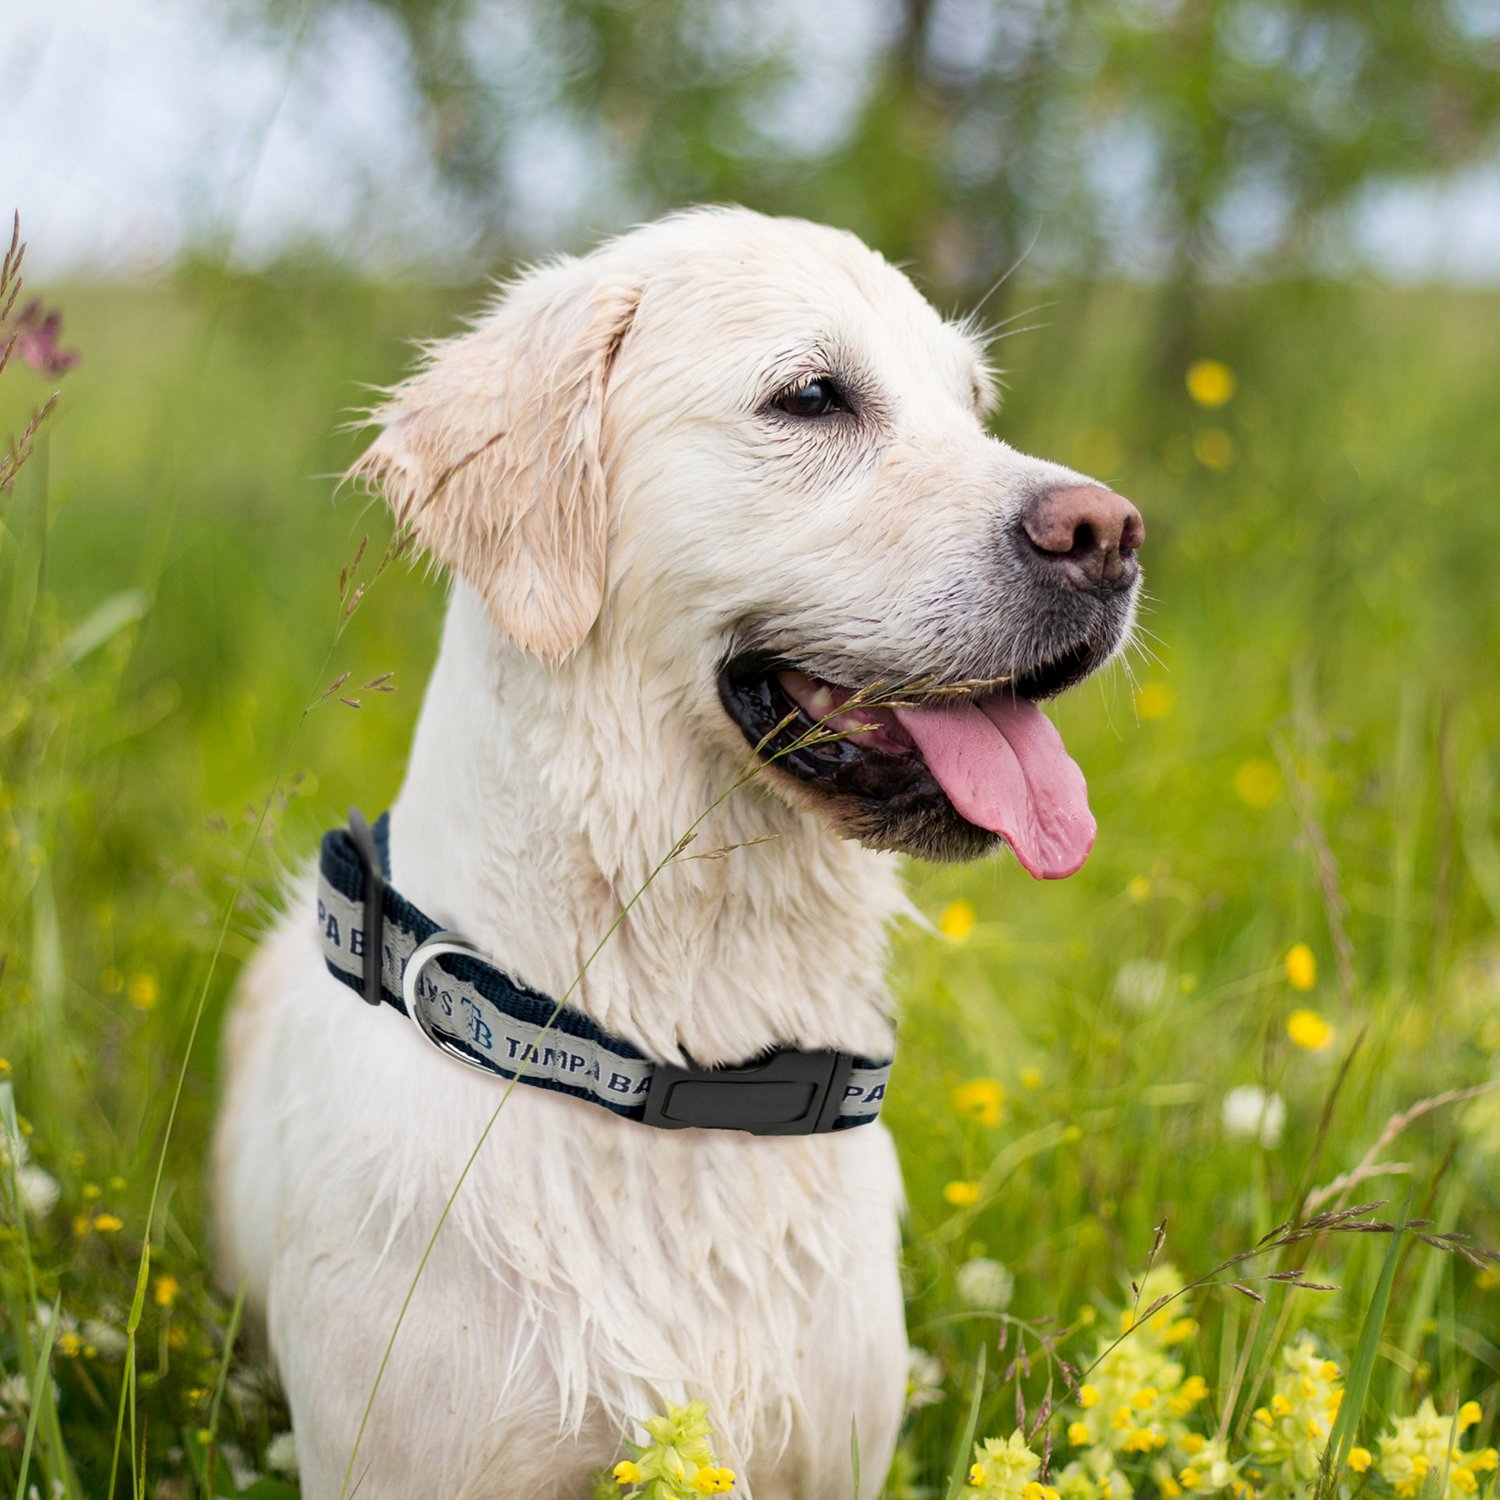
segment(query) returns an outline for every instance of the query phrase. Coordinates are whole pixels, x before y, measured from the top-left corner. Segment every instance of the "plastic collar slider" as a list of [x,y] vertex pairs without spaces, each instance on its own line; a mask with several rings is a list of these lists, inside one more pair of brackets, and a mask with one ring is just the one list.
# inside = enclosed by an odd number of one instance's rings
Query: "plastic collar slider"
[[643,1119],[646,1124],[664,1128],[733,1128],[760,1135],[801,1135],[831,1132],[838,1117],[853,1066],[851,1055],[829,1051],[811,1052],[776,1050],[757,1063],[737,1068],[704,1069],[658,1064],[652,1076]]

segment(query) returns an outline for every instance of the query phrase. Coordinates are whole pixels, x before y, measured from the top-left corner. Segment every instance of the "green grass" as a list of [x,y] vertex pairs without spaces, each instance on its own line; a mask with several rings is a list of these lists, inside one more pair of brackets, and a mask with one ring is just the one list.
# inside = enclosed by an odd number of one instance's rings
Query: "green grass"
[[[914,1413],[891,1492],[944,1492],[984,1349],[979,1436],[1009,1433],[1019,1383],[1033,1412],[1048,1378],[1035,1331],[1030,1374],[1007,1371],[1025,1329],[965,1310],[954,1277],[977,1254],[1001,1260],[1016,1278],[1009,1316],[1062,1334],[1089,1304],[1127,1304],[1164,1219],[1162,1258],[1196,1278],[1296,1214],[1304,1193],[1359,1163],[1389,1118],[1423,1098],[1490,1079],[1500,1050],[1499,623],[1491,598],[1499,543],[1496,298],[1452,292],[1290,285],[1219,293],[1206,310],[1203,352],[1233,366],[1239,391],[1225,408],[1206,412],[1154,368],[1149,300],[1122,289],[1038,289],[1053,326],[1000,346],[1011,393],[998,427],[1015,445],[1106,474],[1148,514],[1149,652],[1059,705],[1058,722],[1087,774],[1102,833],[1089,865],[1068,883],[1035,885],[1011,862],[910,872],[917,903],[935,918],[966,901],[976,920],[963,942],[907,930],[893,963],[904,1033],[888,1116],[907,1164],[909,1318],[914,1340],[942,1361],[944,1399]],[[0,1414],[0,1485],[59,1478],[69,1494],[107,1495],[119,1412],[126,1411],[115,1494],[207,1494],[229,1482],[228,1442],[252,1468],[287,1419],[246,1353],[224,1349],[234,1307],[210,1288],[203,1161],[223,1004],[290,864],[353,802],[376,809],[393,795],[440,621],[443,591],[419,571],[387,570],[340,635],[339,573],[368,531],[367,577],[389,534],[384,516],[332,491],[359,442],[338,424],[409,361],[408,339],[451,331],[474,290],[357,286],[330,276],[230,280],[202,273],[150,290],[79,289],[60,295],[83,362],[0,517],[0,1042],[30,1158],[62,1185],[55,1209],[22,1218],[0,1185],[0,1381],[22,1373],[41,1395],[36,1423]],[[1386,1237],[1331,1233],[1236,1268],[1239,1280],[1300,1264],[1339,1291],[1196,1292],[1189,1363],[1248,1420],[1280,1343],[1306,1328],[1342,1363],[1373,1350],[1360,1443],[1430,1392],[1443,1412],[1496,1386],[1500,1289],[1468,1262],[1413,1242],[1399,1255],[1380,1337],[1363,1325],[1385,1265]],[[1486,1098],[1424,1113],[1380,1156],[1411,1168],[1354,1189],[1500,1244],[1500,1108]],[[1284,1139],[1272,1149],[1228,1137],[1220,1114],[1227,1090],[1250,1083],[1285,1098]],[[951,1091],[974,1077],[996,1079],[1006,1094],[998,1125],[959,1118]],[[44,387],[15,368],[0,381],[0,431],[14,431]],[[1315,1008],[1338,1032],[1327,1053],[1296,1048],[1285,1027],[1297,1007]],[[398,692],[309,707],[340,671],[354,684],[392,671]],[[161,1146],[180,1072],[184,1082],[162,1174],[145,1283],[137,1277]],[[1317,956],[1315,989],[1292,989],[1283,960],[1301,942]],[[1077,1364],[1097,1339],[1085,1329],[1057,1346]],[[47,1340],[57,1400],[33,1378]],[[955,1208],[944,1188],[978,1182],[978,1202]]]

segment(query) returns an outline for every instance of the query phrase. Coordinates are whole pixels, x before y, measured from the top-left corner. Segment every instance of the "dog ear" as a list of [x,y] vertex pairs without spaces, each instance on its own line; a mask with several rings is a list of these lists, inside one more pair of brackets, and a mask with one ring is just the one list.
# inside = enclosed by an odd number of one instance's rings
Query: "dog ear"
[[372,415],[384,430],[350,472],[384,494],[398,521],[411,527],[418,545],[462,575],[482,595],[498,628],[524,650],[556,658],[582,643],[603,605],[608,516],[602,435],[604,398],[612,363],[636,311],[640,288],[617,278],[602,278],[587,261],[566,260],[530,274],[510,288],[468,333],[429,348],[423,366]]

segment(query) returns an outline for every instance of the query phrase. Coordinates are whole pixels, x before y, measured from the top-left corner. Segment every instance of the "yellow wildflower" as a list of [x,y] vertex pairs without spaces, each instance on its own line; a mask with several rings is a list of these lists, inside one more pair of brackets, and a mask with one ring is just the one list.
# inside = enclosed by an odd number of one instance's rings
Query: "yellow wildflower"
[[735,1480],[734,1470],[719,1466],[700,1466],[692,1480],[694,1489],[701,1495],[710,1495],[724,1493],[732,1488]]
[[1086,1424],[1080,1421],[1076,1421],[1068,1425],[1067,1434],[1069,1443],[1075,1446],[1087,1446],[1091,1441],[1091,1435],[1090,1430]]
[[1280,799],[1283,789],[1283,780],[1278,767],[1272,761],[1259,757],[1244,761],[1236,770],[1233,783],[1235,793],[1243,803],[1256,810],[1267,810]]
[[[1035,1480],[1041,1466],[1041,1458],[1029,1448],[1021,1431],[1017,1428],[1009,1439],[987,1439],[974,1447],[974,1462],[969,1474],[970,1486],[964,1493],[964,1500],[1050,1500],[1045,1491]],[[1040,1494],[1033,1494],[1030,1487],[1035,1485]]]
[[1079,1405],[1085,1409],[1091,1408],[1098,1404],[1100,1397],[1100,1392],[1092,1385],[1086,1383],[1080,1386],[1078,1394]]
[[1018,1080],[1022,1087],[1032,1091],[1041,1089],[1044,1082],[1044,1076],[1040,1068],[1033,1066],[1029,1066],[1021,1069],[1018,1075]]
[[964,1180],[956,1180],[948,1182],[943,1189],[943,1196],[946,1202],[955,1207],[971,1207],[979,1201],[982,1191],[981,1185],[978,1181]]
[[941,914],[938,925],[941,932],[955,942],[962,942],[968,939],[975,928],[977,919],[974,905],[967,900],[960,899],[949,904]]
[[127,998],[132,1006],[143,1011],[148,1011],[154,1008],[159,998],[159,986],[154,976],[146,972],[137,973],[131,980],[127,992]]
[[104,1212],[95,1216],[93,1222],[94,1227],[101,1233],[113,1233],[123,1228],[123,1220],[112,1213]]
[[1325,1051],[1334,1042],[1335,1028],[1315,1010],[1303,1009],[1292,1012],[1287,1021],[1287,1034],[1296,1046],[1312,1052]]
[[[1288,983],[1298,991],[1307,992],[1316,987],[1318,975],[1316,957],[1308,945],[1304,943],[1298,943],[1289,950],[1284,961],[1284,972]],[[1315,1047],[1325,1045],[1329,1037],[1325,1036],[1322,1041],[1303,1041],[1294,1035],[1293,1040],[1304,1046]],[[1298,1012],[1297,1015],[1308,1015],[1326,1028],[1327,1024],[1314,1012]],[[1289,1020],[1289,1033],[1292,1026]]]
[[1126,891],[1130,900],[1136,904],[1142,904],[1150,898],[1151,892],[1151,882],[1145,875],[1135,875],[1128,881]]
[[174,1304],[179,1292],[179,1284],[176,1278],[165,1273],[155,1278],[153,1285],[153,1298],[157,1306],[169,1308]]
[[1163,1475],[1159,1482],[1159,1488],[1164,1500],[1178,1500],[1183,1493],[1181,1485],[1169,1475]]
[[1193,1456],[1203,1451],[1207,1441],[1202,1435],[1195,1433],[1188,1433],[1181,1440],[1178,1445],[1185,1454]]
[[962,1084],[953,1091],[952,1100],[955,1112],[964,1118],[975,1120],[986,1126],[997,1126],[1001,1120],[1004,1092],[1002,1085],[993,1077],[980,1077]]
[[1237,382],[1233,371],[1224,363],[1214,359],[1205,358],[1194,361],[1188,368],[1185,378],[1186,387],[1191,398],[1196,404],[1209,409],[1222,407],[1230,401],[1235,393]]
[[1151,681],[1142,685],[1135,697],[1135,706],[1138,716],[1144,721],[1158,721],[1170,716],[1175,706],[1175,694],[1167,684]]
[[83,1348],[83,1341],[79,1334],[70,1330],[58,1335],[57,1344],[58,1351],[65,1357],[70,1358],[76,1358]]
[[8,1058],[0,1057],[0,1076],[11,1072],[11,1065]]
[[1478,1402],[1472,1400],[1465,1403],[1460,1407],[1457,1418],[1457,1423],[1460,1433],[1480,1422],[1483,1416],[1482,1408]]
[[1364,1474],[1369,1470],[1374,1456],[1367,1448],[1356,1446],[1349,1451],[1348,1466],[1357,1473]]
[[1236,455],[1236,444],[1234,438],[1222,428],[1214,427],[1204,429],[1195,436],[1193,444],[1194,455],[1203,466],[1215,472],[1224,472],[1232,466]]
[[1273,1395],[1271,1402],[1271,1412],[1274,1417],[1283,1417],[1289,1414],[1291,1410],[1291,1403],[1287,1396],[1279,1392]]
[[1146,1387],[1136,1392],[1131,1399],[1131,1405],[1139,1410],[1147,1410],[1154,1406],[1159,1396],[1159,1392],[1154,1387]]

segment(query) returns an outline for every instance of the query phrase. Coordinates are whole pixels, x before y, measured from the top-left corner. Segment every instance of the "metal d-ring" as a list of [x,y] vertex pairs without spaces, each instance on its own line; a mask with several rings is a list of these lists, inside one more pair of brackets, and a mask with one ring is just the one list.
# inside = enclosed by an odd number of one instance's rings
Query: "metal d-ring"
[[401,981],[403,999],[408,1015],[420,1033],[431,1045],[470,1067],[485,1071],[491,1071],[439,1033],[423,1023],[417,993],[421,972],[429,962],[446,955],[459,954],[483,960],[484,956],[476,946],[456,933],[440,930],[418,944],[406,961]]

